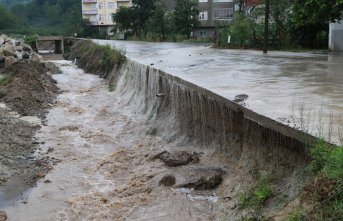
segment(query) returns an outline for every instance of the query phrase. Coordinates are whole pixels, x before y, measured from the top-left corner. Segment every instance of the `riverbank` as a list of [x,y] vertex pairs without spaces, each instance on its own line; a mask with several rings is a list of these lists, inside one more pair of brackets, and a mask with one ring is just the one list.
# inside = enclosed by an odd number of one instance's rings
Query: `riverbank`
[[[239,105],[198,86],[172,75],[160,69],[156,68],[154,64],[144,65],[132,59],[128,60],[121,68],[116,68],[100,75],[105,77],[119,95],[122,102],[136,113],[141,114],[151,134],[172,144],[171,149],[177,151],[185,147],[193,151],[202,153],[200,163],[207,168],[218,167],[225,171],[221,184],[213,192],[219,197],[213,207],[214,220],[226,219],[231,220],[268,218],[278,220],[284,219],[287,215],[285,211],[293,209],[294,205],[301,206],[297,198],[299,193],[309,178],[300,172],[305,169],[309,161],[306,151],[306,142],[314,142],[315,138],[259,115]],[[245,207],[241,207],[242,201],[240,196],[249,194],[249,190],[267,177],[273,177],[263,184],[272,192],[263,196],[259,203]],[[88,64],[87,59],[92,59],[91,53],[84,53],[81,46],[88,43],[77,42],[72,49],[70,59],[81,58],[79,64],[81,68]],[[178,188],[173,183],[170,188]],[[144,185],[151,181],[142,181]],[[154,53],[153,49],[146,53]],[[180,168],[181,173],[186,168]],[[170,214],[167,208],[166,213]],[[282,195],[282,200],[278,197]]]
[[29,59],[19,59],[15,62],[1,71],[0,90],[0,133],[1,137],[0,150],[0,208],[4,206],[3,203],[9,200],[18,198],[21,193],[34,186],[39,179],[43,178],[52,167],[52,164],[57,160],[51,159],[45,155],[33,155],[38,150],[40,142],[37,141],[35,137],[36,132],[46,123],[45,116],[48,110],[52,105],[58,93],[58,89],[55,82],[52,78],[52,74],[58,72],[55,66],[49,63],[42,63]]

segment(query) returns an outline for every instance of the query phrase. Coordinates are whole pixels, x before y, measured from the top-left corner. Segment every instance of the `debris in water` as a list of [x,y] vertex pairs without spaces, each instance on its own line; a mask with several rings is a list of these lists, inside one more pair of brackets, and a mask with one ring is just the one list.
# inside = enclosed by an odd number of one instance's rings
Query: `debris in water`
[[1,210],[0,211],[0,221],[4,221],[7,220],[7,215],[5,211]]
[[237,103],[243,103],[247,100],[249,96],[246,94],[238,94],[240,95],[236,95],[233,101]]
[[168,186],[173,186],[175,183],[175,177],[172,175],[166,175],[160,180],[159,184],[161,185]]
[[185,152],[187,151],[182,151],[171,153],[167,151],[163,151],[155,156],[154,159],[159,159],[163,162],[168,166],[174,167],[179,166],[185,165],[193,162],[194,163],[198,163],[199,161],[199,154],[195,152],[191,153]]
[[179,188],[186,188],[198,190],[208,190],[213,189],[217,187],[222,183],[224,171],[218,168],[198,167],[191,167],[189,168],[183,168],[183,169],[178,175],[182,177],[183,181],[175,186]]

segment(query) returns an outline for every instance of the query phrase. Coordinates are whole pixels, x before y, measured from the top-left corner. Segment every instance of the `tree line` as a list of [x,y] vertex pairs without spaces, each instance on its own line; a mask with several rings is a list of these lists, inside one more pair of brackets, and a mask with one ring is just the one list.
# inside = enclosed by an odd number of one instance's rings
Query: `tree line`
[[10,0],[1,0],[0,9],[0,31],[15,34],[21,34],[60,35],[71,35],[76,32],[81,33],[87,27],[82,18],[81,11],[81,0],[34,0],[30,1],[24,0],[18,0],[14,1]]
[[113,16],[113,21],[116,23],[115,30],[125,31],[127,35],[130,35],[140,39],[146,39],[147,37],[151,37],[156,40],[166,40],[168,37],[178,35],[184,36],[190,39],[193,28],[198,25],[198,16],[199,12],[198,8],[198,4],[196,0],[177,0],[175,9],[168,9],[163,0],[132,0],[132,7],[121,7]]
[[[270,0],[270,23],[269,40],[273,47],[276,48],[302,47],[307,48],[327,48],[328,43],[329,23],[343,19],[343,0],[328,1],[326,0]],[[232,45],[240,47],[246,47],[261,48],[264,31],[264,18],[265,8],[263,3],[259,6],[252,8],[251,13],[236,12],[234,19],[228,26],[220,29],[222,38],[218,40],[217,45],[222,46],[227,44],[227,35],[232,35]]]
[[[328,1],[324,0],[270,0],[271,8],[270,29],[269,36],[270,44],[275,48],[300,47],[313,48],[327,48],[329,23],[342,19],[343,0]],[[0,0],[0,28],[1,32],[24,34],[46,34],[71,35],[76,32],[85,37],[98,37],[97,30],[90,27],[82,18],[80,0],[34,0],[30,1],[24,0]],[[194,27],[198,26],[198,0],[177,0],[175,9],[167,8],[163,0],[133,0],[131,7],[126,8],[122,7],[113,15],[113,19],[116,23],[115,30],[125,31],[127,35],[139,39],[156,40],[168,40],[172,41],[189,38]],[[260,48],[263,37],[264,10],[264,4],[259,5],[248,13],[244,10],[244,0],[235,0],[241,11],[236,12],[233,21],[227,22],[226,26],[216,26],[218,37],[215,43],[220,46],[227,46],[227,35],[231,35],[231,45],[238,47],[247,47]],[[25,3],[27,4],[11,5],[15,3]]]

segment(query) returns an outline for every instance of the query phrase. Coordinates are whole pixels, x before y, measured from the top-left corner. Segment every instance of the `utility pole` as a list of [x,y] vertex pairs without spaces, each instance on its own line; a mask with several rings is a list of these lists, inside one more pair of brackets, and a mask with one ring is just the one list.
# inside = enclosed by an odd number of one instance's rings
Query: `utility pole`
[[269,31],[269,25],[270,9],[270,0],[266,0],[265,5],[265,19],[264,36],[263,53],[266,54],[268,50]]

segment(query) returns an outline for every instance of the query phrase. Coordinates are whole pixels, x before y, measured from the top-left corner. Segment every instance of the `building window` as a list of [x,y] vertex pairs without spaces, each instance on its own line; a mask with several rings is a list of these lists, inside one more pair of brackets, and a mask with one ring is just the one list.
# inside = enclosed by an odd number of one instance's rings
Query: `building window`
[[213,2],[233,2],[233,0],[213,0]]
[[200,4],[202,2],[208,2],[208,0],[199,0]]
[[108,14],[108,21],[112,22],[112,14]]
[[100,14],[99,16],[99,20],[100,22],[104,21],[104,15]]
[[104,3],[100,2],[98,4],[98,9],[100,10],[104,9]]
[[115,3],[113,2],[108,2],[108,9],[115,9]]
[[213,19],[216,20],[228,20],[233,18],[233,8],[224,8],[222,9],[213,9]]
[[201,11],[199,14],[199,20],[208,20],[208,12],[206,11]]
[[205,30],[200,30],[199,38],[200,37],[207,37],[207,31]]

